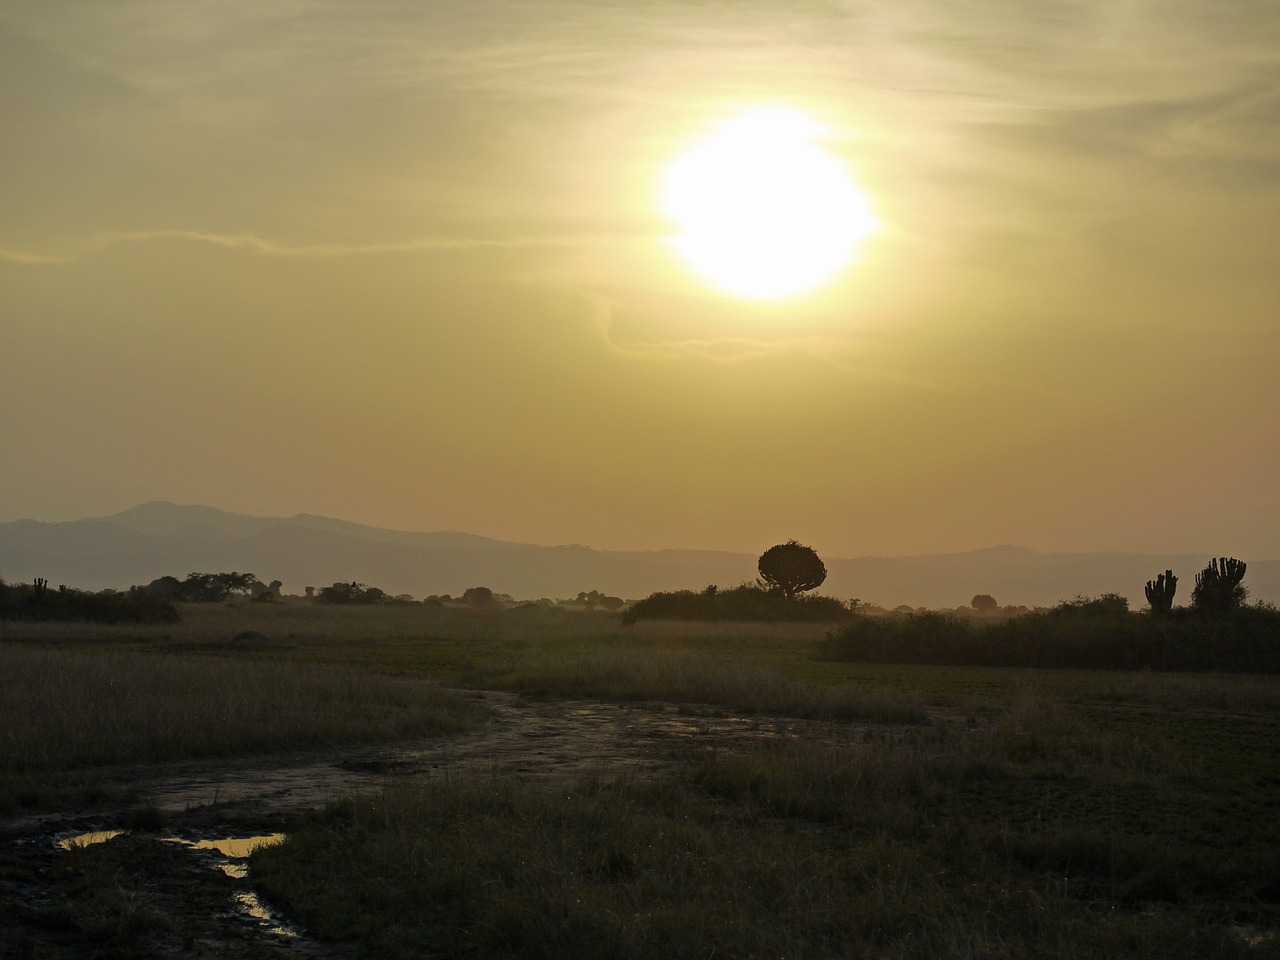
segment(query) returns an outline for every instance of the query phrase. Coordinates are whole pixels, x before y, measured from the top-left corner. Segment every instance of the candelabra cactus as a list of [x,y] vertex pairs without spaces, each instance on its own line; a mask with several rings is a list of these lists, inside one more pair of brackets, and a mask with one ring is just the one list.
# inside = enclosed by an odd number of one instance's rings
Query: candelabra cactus
[[47,592],[48,588],[48,583],[47,578],[35,578],[33,585],[33,590],[34,594],[37,599],[42,599]]
[[1196,585],[1192,594],[1192,602],[1196,608],[1215,613],[1227,612],[1241,606],[1247,596],[1247,589],[1241,585],[1247,569],[1246,563],[1233,557],[1214,558],[1196,577]]
[[1163,573],[1158,575],[1156,579],[1147,581],[1145,589],[1145,595],[1153,613],[1158,614],[1163,614],[1171,611],[1176,591],[1178,579],[1171,570],[1167,570]]

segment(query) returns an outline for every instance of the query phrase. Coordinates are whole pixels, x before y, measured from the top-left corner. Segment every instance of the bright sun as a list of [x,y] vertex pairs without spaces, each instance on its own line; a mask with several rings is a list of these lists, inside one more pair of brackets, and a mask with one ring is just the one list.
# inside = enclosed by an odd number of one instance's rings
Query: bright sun
[[682,154],[667,171],[663,201],[665,212],[680,230],[671,242],[699,275],[723,292],[750,299],[780,299],[813,291],[848,266],[876,224],[865,197],[851,181],[842,164],[818,144],[824,130],[804,114],[782,108],[756,108],[722,125]]

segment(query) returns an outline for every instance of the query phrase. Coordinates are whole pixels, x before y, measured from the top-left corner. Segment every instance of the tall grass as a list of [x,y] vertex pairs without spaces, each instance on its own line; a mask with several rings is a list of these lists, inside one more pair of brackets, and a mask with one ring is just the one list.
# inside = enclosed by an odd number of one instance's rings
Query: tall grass
[[[341,940],[367,956],[695,958],[768,956],[922,958],[1119,956],[1161,958],[1276,956],[1275,945],[1249,946],[1232,924],[1275,925],[1280,834],[1265,812],[1277,795],[1259,788],[1254,811],[1239,811],[1241,782],[1201,774],[1201,751],[1171,752],[1156,733],[1139,741],[1024,683],[987,723],[853,729],[822,741],[766,741],[722,751],[689,751],[683,764],[655,782],[600,778],[537,787],[502,779],[422,781],[337,805],[252,857],[254,880],[323,939]],[[1273,754],[1247,776],[1269,784],[1276,773]]]
[[748,713],[820,719],[920,723],[928,719],[918,699],[906,694],[889,696],[850,684],[826,686],[789,679],[780,673],[739,664],[725,657],[657,647],[646,649],[613,647],[574,654],[535,648],[525,652],[511,671],[492,678],[492,685],[535,695],[594,698],[623,701],[661,701],[691,704],[713,704]]
[[[501,781],[457,782],[444,780],[387,790],[382,796],[344,803],[251,857],[255,882],[321,938],[353,944],[360,955],[393,959],[425,956],[574,958],[837,957],[922,958],[1123,956],[1169,958],[1254,956],[1224,928],[1190,911],[1174,912],[1158,903],[1121,905],[1064,882],[1060,868],[1082,849],[1074,845],[1054,859],[1046,848],[1027,849],[1019,859],[984,835],[921,819],[905,832],[900,817],[818,826],[785,809],[762,818],[752,799],[714,799],[678,781],[651,783],[588,781],[551,788]],[[839,803],[857,809],[863,792],[854,785],[840,791]],[[910,787],[893,789],[899,807],[917,803]]]
[[0,774],[26,774],[104,764],[158,761],[322,746],[338,743],[461,730],[477,719],[476,710],[455,694],[429,684],[351,672],[281,664],[128,653],[87,654],[0,644]]

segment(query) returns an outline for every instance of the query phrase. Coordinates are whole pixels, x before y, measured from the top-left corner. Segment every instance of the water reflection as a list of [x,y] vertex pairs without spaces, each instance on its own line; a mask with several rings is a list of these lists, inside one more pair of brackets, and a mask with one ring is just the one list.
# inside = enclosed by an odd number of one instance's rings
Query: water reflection
[[282,842],[285,835],[281,833],[244,837],[205,838],[194,841],[179,837],[163,838],[168,842],[179,843],[197,850],[213,850],[226,857],[238,859],[246,858],[256,849]]
[[64,850],[69,850],[73,848],[82,848],[109,841],[128,832],[118,829],[112,830],[93,831],[58,839],[54,842],[58,848]]
[[264,929],[271,934],[287,938],[299,938],[298,931],[283,923],[264,905],[253,891],[245,891],[235,894],[236,905],[240,912],[264,925]]
[[[211,851],[219,855],[213,866],[232,879],[248,880],[248,866],[243,862],[257,849],[282,842],[285,834],[274,833],[244,837],[207,837],[196,839],[174,836],[162,838],[163,842],[177,844],[192,850]],[[236,910],[260,925],[263,930],[275,936],[294,939],[300,936],[298,931],[283,922],[267,907],[252,890],[237,891],[233,897]],[[55,839],[55,846],[64,851],[82,848],[109,841],[128,832],[120,829],[87,832]]]

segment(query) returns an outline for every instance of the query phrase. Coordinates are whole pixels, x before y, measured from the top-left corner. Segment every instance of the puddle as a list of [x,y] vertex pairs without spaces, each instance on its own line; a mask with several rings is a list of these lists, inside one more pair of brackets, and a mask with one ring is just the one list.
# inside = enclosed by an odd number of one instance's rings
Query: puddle
[[[194,851],[207,851],[213,854],[211,866],[234,880],[248,881],[248,866],[244,861],[257,849],[284,841],[283,832],[240,837],[204,837],[197,839],[175,836],[160,838],[162,842],[179,845]],[[253,922],[268,934],[293,940],[300,938],[300,932],[283,921],[266,906],[253,890],[239,890],[232,897],[235,913]],[[106,842],[126,834],[126,829],[92,831],[56,838],[54,842],[57,848],[66,851]]]
[[253,891],[241,891],[234,896],[238,912],[254,920],[269,934],[289,939],[298,939],[300,935],[299,931],[284,923],[268,908],[261,901]]
[[[208,837],[195,840],[174,836],[163,838],[164,842],[178,844],[195,851],[210,851],[218,855],[212,863],[213,867],[232,879],[248,880],[248,866],[244,862],[254,850],[282,842],[285,834],[273,833],[242,837]],[[268,934],[289,939],[299,939],[300,932],[284,922],[270,910],[252,890],[240,890],[233,895],[234,908],[238,914],[252,921]]]
[[125,830],[111,830],[93,831],[56,839],[55,846],[62,850],[70,850],[74,848],[82,848],[109,841],[126,833]]
[[213,850],[227,858],[240,859],[247,858],[252,852],[260,847],[281,843],[285,837],[283,833],[275,833],[245,837],[206,838],[194,841],[179,837],[164,837],[165,842],[178,843],[196,850]]

